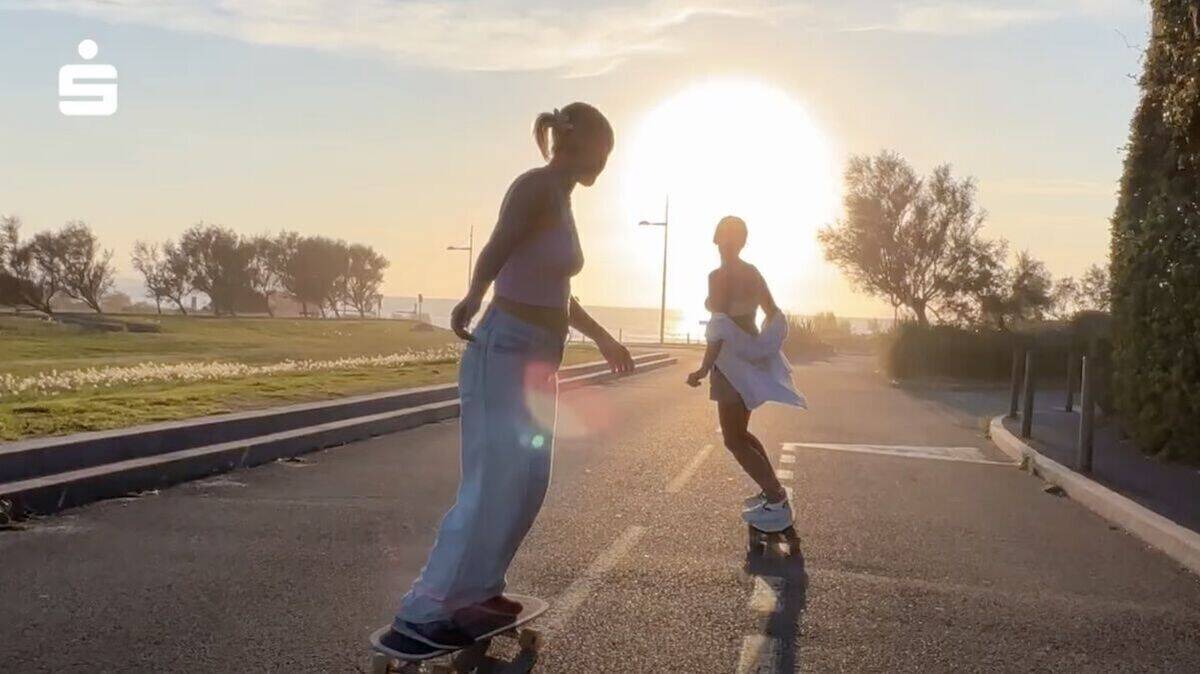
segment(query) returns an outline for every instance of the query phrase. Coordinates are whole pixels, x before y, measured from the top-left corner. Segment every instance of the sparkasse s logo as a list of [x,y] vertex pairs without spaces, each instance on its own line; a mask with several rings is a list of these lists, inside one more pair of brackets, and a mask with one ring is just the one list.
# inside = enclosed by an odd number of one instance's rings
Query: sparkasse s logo
[[[59,111],[66,116],[110,116],[116,112],[118,105],[117,69],[111,64],[87,64],[66,64],[59,70]],[[86,38],[78,44],[78,55],[86,61],[90,61],[97,56],[99,48],[95,41]]]

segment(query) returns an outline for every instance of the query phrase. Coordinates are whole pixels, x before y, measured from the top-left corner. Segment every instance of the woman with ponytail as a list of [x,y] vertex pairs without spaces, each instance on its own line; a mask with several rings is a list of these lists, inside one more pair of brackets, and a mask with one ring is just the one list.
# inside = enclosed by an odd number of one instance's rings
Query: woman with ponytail
[[[537,117],[532,133],[546,164],[520,175],[506,193],[495,229],[479,257],[467,295],[452,311],[451,327],[467,344],[458,374],[461,405],[461,477],[456,502],[443,519],[425,567],[401,603],[390,634],[380,643],[400,655],[405,636],[438,648],[460,648],[473,642],[471,626],[520,613],[522,605],[504,595],[506,570],[540,510],[549,483],[557,400],[557,376],[569,327],[594,340],[613,372],[630,372],[634,365],[629,352],[587,314],[570,292],[570,279],[582,269],[584,258],[572,213],[571,194],[576,185],[591,186],[605,167],[614,142],[612,127],[595,107],[578,102]],[[467,329],[492,284],[495,297],[472,333]]]

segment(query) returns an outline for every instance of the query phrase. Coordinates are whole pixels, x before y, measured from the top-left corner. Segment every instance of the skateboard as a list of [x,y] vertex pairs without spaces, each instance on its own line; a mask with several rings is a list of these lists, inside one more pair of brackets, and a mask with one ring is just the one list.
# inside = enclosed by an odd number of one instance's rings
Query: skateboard
[[524,626],[538,617],[550,607],[548,603],[536,597],[512,594],[508,596],[522,604],[524,609],[519,615],[508,619],[500,617],[488,620],[486,625],[466,628],[469,633],[479,630],[475,643],[460,649],[440,649],[406,637],[399,641],[402,654],[381,645],[380,639],[391,631],[390,624],[375,631],[370,638],[372,650],[370,674],[416,674],[423,671],[439,674],[474,672],[488,662],[487,651],[494,637],[516,639],[522,653],[519,659],[525,672],[534,664],[543,641],[542,633]]
[[787,554],[795,556],[800,551],[800,539],[793,525],[777,532],[766,532],[758,529],[748,524],[749,547],[752,553],[760,556],[764,554],[768,546],[780,543],[787,543]]

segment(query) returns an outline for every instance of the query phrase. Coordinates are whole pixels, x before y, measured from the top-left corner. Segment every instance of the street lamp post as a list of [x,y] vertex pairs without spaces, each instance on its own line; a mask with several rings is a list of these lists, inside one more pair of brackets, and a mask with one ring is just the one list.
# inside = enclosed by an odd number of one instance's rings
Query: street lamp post
[[464,246],[447,246],[447,251],[465,251],[468,253],[467,262],[467,287],[469,292],[472,280],[473,246],[473,224],[469,232],[469,236],[468,245]]
[[667,251],[669,224],[669,195],[666,200],[664,212],[664,218],[662,222],[657,222],[641,221],[638,226],[662,226],[664,235],[663,242],[662,284],[661,293],[660,316],[660,344],[665,344],[665,304],[667,272]]

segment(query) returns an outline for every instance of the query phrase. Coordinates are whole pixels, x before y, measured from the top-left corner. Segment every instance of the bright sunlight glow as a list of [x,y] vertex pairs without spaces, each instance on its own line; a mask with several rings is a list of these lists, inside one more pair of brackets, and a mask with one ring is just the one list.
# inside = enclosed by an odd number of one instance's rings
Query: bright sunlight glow
[[[747,221],[750,234],[744,258],[758,266],[769,281],[780,305],[786,309],[804,288],[806,272],[814,272],[820,258],[815,232],[834,217],[837,200],[837,170],[827,139],[800,103],[779,89],[763,83],[740,80],[714,80],[690,87],[649,111],[635,131],[622,186],[627,219],[632,224],[645,220],[659,223],[663,219],[665,198],[670,196],[670,228],[667,307],[683,310],[684,322],[668,329],[695,332],[707,313],[703,311],[707,275],[719,262],[711,237],[716,223],[723,215],[738,215]],[[662,230],[658,227],[639,227],[635,260],[642,268],[660,269]]]

